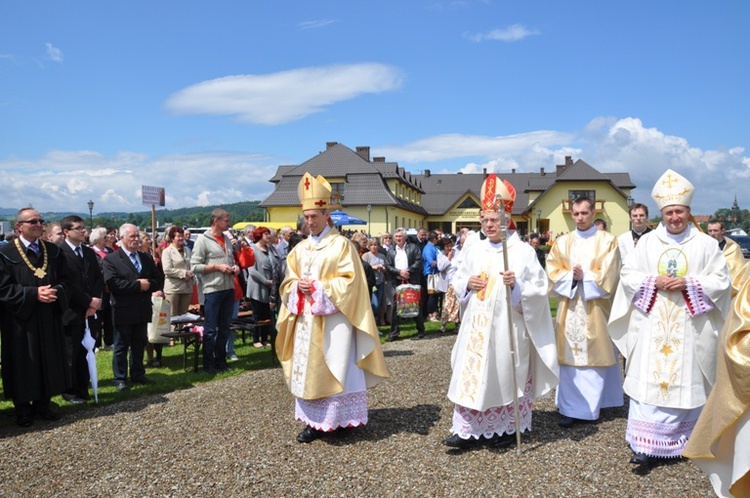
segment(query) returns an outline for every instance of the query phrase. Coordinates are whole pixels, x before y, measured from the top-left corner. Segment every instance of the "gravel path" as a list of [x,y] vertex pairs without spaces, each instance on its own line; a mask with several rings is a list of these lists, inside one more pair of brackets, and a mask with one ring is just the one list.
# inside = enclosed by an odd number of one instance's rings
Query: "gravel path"
[[446,449],[440,441],[448,436],[453,406],[446,397],[450,374],[449,359],[455,336],[432,334],[422,341],[403,340],[383,346],[393,377],[369,392],[370,418],[368,426],[303,445],[294,440],[302,425],[293,420],[293,399],[286,388],[279,369],[246,372],[167,395],[148,397],[83,411],[53,423],[37,422],[31,430],[0,428],[0,496],[106,496],[131,497],[190,496],[503,496],[708,497],[714,495],[706,476],[688,460],[657,467],[645,475],[636,474],[628,462],[631,453],[625,441],[626,409],[605,410],[599,423],[577,426],[565,431],[557,427],[557,414],[551,398],[535,404],[532,433],[523,436],[523,453],[518,457],[514,449],[460,452]]

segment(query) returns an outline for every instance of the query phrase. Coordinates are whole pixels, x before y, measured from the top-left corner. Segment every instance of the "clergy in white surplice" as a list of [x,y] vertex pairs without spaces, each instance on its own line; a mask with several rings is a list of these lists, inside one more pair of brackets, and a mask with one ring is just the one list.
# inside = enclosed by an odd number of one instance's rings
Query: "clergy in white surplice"
[[643,236],[623,267],[609,326],[610,335],[627,361],[624,389],[630,398],[630,403],[626,438],[635,455],[630,462],[648,468],[656,458],[676,458],[680,457],[715,380],[718,336],[730,307],[731,282],[725,260],[715,240],[698,230],[690,219],[690,203],[695,188],[688,180],[674,171],[668,169],[656,184],[651,194],[661,212],[662,221],[654,231]]
[[614,346],[607,332],[607,322],[609,318],[612,300],[617,285],[621,265],[616,237],[605,231],[598,230],[594,223],[595,211],[593,201],[587,197],[580,197],[571,204],[571,214],[577,229],[556,239],[547,259],[546,269],[552,286],[552,295],[557,297],[557,312],[555,326],[560,377],[560,384],[556,392],[556,401],[560,415],[559,426],[568,428],[579,422],[598,420],[602,408],[618,407],[624,404],[621,374]]
[[[512,186],[498,181],[495,175],[489,175],[482,188],[482,226],[487,238],[477,241],[466,248],[466,253],[452,280],[453,289],[465,305],[459,333],[453,349],[451,361],[452,375],[447,397],[455,404],[452,421],[451,437],[443,441],[446,446],[463,449],[484,444],[500,447],[509,445],[515,440],[516,422],[514,411],[514,395],[518,398],[520,432],[531,430],[532,402],[552,390],[558,382],[554,334],[547,293],[547,279],[533,248],[521,240],[514,230],[509,230],[507,239],[508,269],[504,267],[503,247],[501,231],[501,213],[495,210],[495,188],[503,191],[504,209],[510,210],[514,198]],[[516,361],[514,366],[511,356],[511,332],[515,337]],[[508,287],[511,295],[511,308],[507,306]],[[513,321],[509,332],[508,313]],[[513,368],[516,374],[516,386],[513,381]]]

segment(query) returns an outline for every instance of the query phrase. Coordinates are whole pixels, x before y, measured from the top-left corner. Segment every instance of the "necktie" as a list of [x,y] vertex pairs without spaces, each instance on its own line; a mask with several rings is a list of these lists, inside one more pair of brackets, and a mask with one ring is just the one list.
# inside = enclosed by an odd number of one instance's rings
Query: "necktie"
[[32,250],[36,257],[37,256],[38,258],[39,254],[39,247],[37,244],[37,242],[33,242],[27,247]]
[[77,246],[75,250],[76,253],[78,257],[82,259],[83,257],[82,250],[80,246]]
[[132,262],[137,272],[140,273],[141,271],[141,266],[136,256],[136,253],[131,253],[130,256]]

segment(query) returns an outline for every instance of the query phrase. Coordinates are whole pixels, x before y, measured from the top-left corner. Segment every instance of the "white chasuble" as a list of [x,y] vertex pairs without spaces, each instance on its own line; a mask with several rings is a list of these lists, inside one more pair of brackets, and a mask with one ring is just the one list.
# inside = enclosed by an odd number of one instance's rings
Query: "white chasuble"
[[[514,401],[514,389],[512,378],[512,368],[516,369],[516,396],[523,397],[526,380],[530,376],[533,380],[533,387],[528,394],[532,400],[547,393],[557,385],[557,367],[553,327],[547,297],[547,280],[533,249],[513,232],[508,241],[509,270],[514,271],[516,282],[512,297],[513,304],[510,311],[507,307],[507,290],[500,273],[504,271],[502,246],[486,240],[478,241],[466,250],[466,255],[453,278],[452,284],[456,293],[466,305],[458,337],[452,353],[451,364],[453,372],[448,393],[449,399],[458,405],[474,410],[484,411],[492,407],[506,406]],[[479,292],[467,290],[468,278],[484,274],[488,282],[486,288]],[[513,332],[517,341],[516,364],[512,365],[507,312],[511,315]]]
[[[618,349],[627,359],[627,365],[624,389],[627,394],[640,402],[662,407],[688,409],[699,407],[704,404],[715,379],[718,336],[729,308],[731,284],[724,258],[715,240],[697,230],[691,223],[681,236],[670,236],[662,223],[657,229],[643,236],[623,267],[609,326],[610,333]],[[658,290],[655,283],[658,275],[672,275],[686,278],[687,288],[684,292]]]

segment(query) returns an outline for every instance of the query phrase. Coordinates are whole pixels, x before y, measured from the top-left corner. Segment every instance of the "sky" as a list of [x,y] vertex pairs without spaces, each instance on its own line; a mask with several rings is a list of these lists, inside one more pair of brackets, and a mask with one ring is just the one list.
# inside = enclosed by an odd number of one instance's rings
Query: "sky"
[[33,206],[39,210],[88,212],[87,201],[94,200],[94,213],[148,210],[141,202],[141,185],[165,187],[167,209],[265,199],[274,189],[269,180],[280,165],[297,165],[325,150],[326,142],[339,142],[351,148],[371,146],[371,156],[384,156],[414,174],[491,171],[498,173],[551,171],[569,155],[603,172],[628,172],[636,186],[632,197],[655,208],[649,193],[659,176],[670,167],[694,182],[693,214],[710,214],[737,201],[742,209],[748,208],[750,84],[747,27],[750,5],[746,0],[698,1],[576,1],[304,0],[267,2],[240,0],[76,0],[4,0],[0,10],[0,208]]

